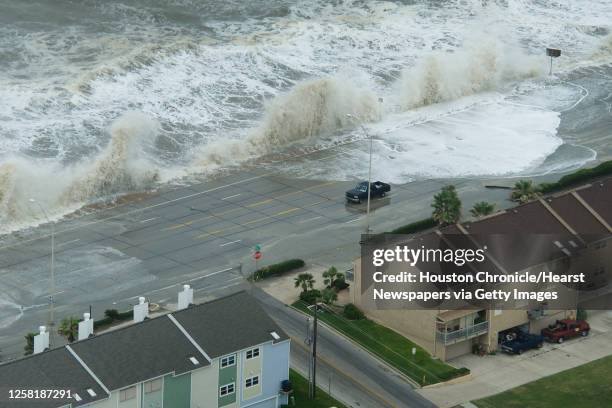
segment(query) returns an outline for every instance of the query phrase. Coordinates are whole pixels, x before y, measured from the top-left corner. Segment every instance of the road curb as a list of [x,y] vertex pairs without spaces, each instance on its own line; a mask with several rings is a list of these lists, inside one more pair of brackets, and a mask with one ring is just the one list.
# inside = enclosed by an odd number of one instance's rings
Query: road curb
[[[408,376],[389,364],[378,356],[338,330],[323,321],[319,320],[318,322],[330,330],[339,335],[360,349],[366,352],[376,360],[415,387],[415,389],[420,389],[423,387]],[[313,317],[296,308],[290,305],[287,305],[291,308],[302,314],[307,317],[311,318]]]

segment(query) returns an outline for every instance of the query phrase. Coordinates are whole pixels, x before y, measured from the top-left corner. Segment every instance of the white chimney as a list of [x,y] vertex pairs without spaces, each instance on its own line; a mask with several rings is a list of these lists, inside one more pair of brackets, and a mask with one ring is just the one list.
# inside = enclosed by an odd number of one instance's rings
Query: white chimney
[[46,326],[40,326],[38,335],[34,336],[34,347],[33,351],[35,355],[42,352],[49,348],[49,334],[46,330]]
[[88,338],[93,335],[94,329],[93,325],[94,321],[90,317],[90,313],[84,313],[84,317],[83,321],[79,322],[78,329],[78,340],[83,340]]
[[193,303],[193,294],[194,292],[190,285],[183,285],[183,291],[179,292],[178,297],[178,310],[182,310],[187,308],[190,306],[189,305]]
[[141,322],[145,320],[148,316],[149,308],[149,303],[145,302],[145,298],[143,297],[139,297],[139,304],[135,305],[133,309],[134,321],[137,322]]

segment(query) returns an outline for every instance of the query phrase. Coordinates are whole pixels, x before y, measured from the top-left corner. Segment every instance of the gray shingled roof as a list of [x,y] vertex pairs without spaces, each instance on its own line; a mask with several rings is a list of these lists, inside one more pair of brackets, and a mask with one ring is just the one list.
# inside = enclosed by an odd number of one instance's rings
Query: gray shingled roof
[[274,340],[270,333],[275,331],[280,337],[279,342],[289,338],[286,334],[264,311],[255,299],[243,291],[238,293],[174,313],[174,316],[211,358],[217,357],[253,346]]
[[[109,390],[114,390],[169,373],[181,374],[210,364],[207,360],[170,319],[165,315],[112,331],[72,344],[72,348]],[[196,366],[190,361],[190,357],[194,357],[201,363]]]
[[[0,365],[0,407],[5,408],[52,408],[71,403],[76,407],[108,397],[108,395],[77,361],[73,357],[66,348],[60,348]],[[77,393],[82,399],[79,403],[73,399],[12,400],[8,399],[10,389],[34,389],[39,390],[44,389],[69,390],[73,393]],[[86,389],[92,389],[96,396],[92,397]]]

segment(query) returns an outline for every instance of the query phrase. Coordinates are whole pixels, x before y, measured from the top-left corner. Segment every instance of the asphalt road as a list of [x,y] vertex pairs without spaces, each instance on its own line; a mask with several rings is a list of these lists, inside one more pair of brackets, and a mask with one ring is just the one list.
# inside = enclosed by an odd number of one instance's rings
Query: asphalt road
[[[431,408],[436,406],[418,394],[404,378],[377,360],[361,348],[322,325],[318,326],[317,384],[324,390],[331,388],[331,394],[349,406],[374,408],[385,407]],[[292,352],[291,356],[292,366],[305,374],[308,372],[308,348],[305,344],[306,332],[306,317],[263,292],[257,289],[252,289],[253,295],[258,298],[268,313],[292,338]]]
[[[214,296],[240,283],[239,264],[245,274],[255,269],[250,250],[257,243],[262,245],[262,264],[299,256],[308,262],[347,268],[359,252],[359,235],[364,229],[365,205],[346,205],[343,192],[355,183],[288,179],[256,170],[252,170],[189,186],[165,190],[139,201],[57,223],[55,238],[55,321],[70,315],[80,315],[91,307],[95,318],[101,317],[105,309],[128,310],[140,295],[160,304],[176,302],[175,297],[182,284],[189,283],[200,290],[202,296],[208,293]],[[50,250],[49,226],[36,229],[28,235],[19,233],[6,237],[0,251],[0,345],[4,358],[20,355],[23,345],[23,335],[48,321],[49,298],[51,283],[49,270]],[[371,224],[376,232],[429,216],[431,198],[446,182],[439,180],[395,186],[391,195],[372,204]],[[507,196],[505,191],[484,191],[481,181],[473,182],[454,180],[466,203],[485,197],[491,201],[500,201]],[[164,289],[173,289],[170,296]]]

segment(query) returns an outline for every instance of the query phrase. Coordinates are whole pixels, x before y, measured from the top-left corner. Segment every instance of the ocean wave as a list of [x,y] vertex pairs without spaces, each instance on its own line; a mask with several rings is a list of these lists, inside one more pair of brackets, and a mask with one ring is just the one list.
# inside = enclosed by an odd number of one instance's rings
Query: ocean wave
[[154,119],[141,113],[129,112],[117,119],[110,128],[111,138],[109,145],[95,157],[67,167],[61,167],[57,164],[17,157],[8,158],[0,167],[0,232],[10,231],[32,222],[44,220],[45,214],[40,214],[37,207],[33,207],[29,202],[32,197],[44,207],[50,217],[56,218],[66,213],[77,209],[83,205],[118,194],[144,190],[153,187],[160,179],[160,172],[143,153],[142,146],[156,138],[159,126]]

